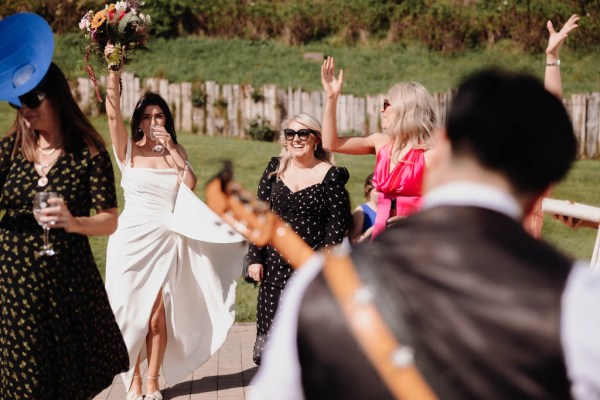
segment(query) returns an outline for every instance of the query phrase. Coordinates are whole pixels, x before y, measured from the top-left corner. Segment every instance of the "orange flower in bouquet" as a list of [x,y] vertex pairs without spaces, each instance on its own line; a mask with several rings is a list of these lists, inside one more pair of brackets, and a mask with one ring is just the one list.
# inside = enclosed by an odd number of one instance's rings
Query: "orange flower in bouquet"
[[106,45],[110,43],[115,46],[115,50],[108,59],[108,68],[112,70],[119,70],[126,57],[130,57],[135,49],[144,48],[148,37],[148,27],[151,21],[151,17],[140,12],[140,3],[136,0],[119,1],[106,5],[103,9],[98,11],[90,10],[84,15],[79,24],[79,28],[83,31],[86,40],[85,53],[86,70],[95,87],[98,100],[102,101],[99,93],[97,81],[89,59],[92,54],[98,57],[101,61],[105,59],[104,52]]

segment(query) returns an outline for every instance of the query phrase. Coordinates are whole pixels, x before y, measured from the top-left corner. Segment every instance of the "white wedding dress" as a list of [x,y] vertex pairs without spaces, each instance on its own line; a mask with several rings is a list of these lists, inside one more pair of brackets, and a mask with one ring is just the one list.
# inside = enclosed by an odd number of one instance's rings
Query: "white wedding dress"
[[121,184],[124,190],[125,206],[119,218],[117,231],[110,236],[107,249],[106,276],[106,288],[112,308],[129,352],[130,370],[122,375],[126,389],[130,387],[135,361],[141,352],[141,362],[146,358],[145,343],[151,310],[157,295],[162,289],[167,325],[167,346],[161,371],[169,387],[177,384],[211,357],[223,343],[234,320],[236,282],[241,273],[242,258],[246,248],[243,237],[234,233],[184,184],[179,185],[176,169],[131,168],[131,139],[128,139],[125,165],[116,157],[122,176]]

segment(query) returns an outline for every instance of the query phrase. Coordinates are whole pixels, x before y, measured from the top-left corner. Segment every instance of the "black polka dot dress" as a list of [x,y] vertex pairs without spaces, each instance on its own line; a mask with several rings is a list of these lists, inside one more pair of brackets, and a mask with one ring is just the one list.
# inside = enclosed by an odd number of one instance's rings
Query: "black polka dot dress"
[[12,160],[10,156],[14,142],[14,135],[0,140],[0,187],[2,191],[0,206],[5,212],[0,224],[0,399],[89,399],[111,384],[113,376],[128,369],[127,351],[107,298],[102,279],[96,265],[86,236],[68,233],[61,229],[50,229],[50,240],[58,254],[51,256],[39,256],[38,252],[43,244],[42,228],[35,221],[32,212],[34,194],[38,191],[54,191],[63,196],[73,216],[88,216],[91,209],[107,209],[117,207],[112,165],[108,154],[104,149],[93,157],[86,146],[60,157],[47,175],[49,182],[45,187],[38,187],[38,176],[33,163],[23,158],[20,151]]
[[[276,170],[279,164],[279,158],[273,157],[267,167],[259,184],[257,197],[261,200],[270,201],[270,208],[293,228],[312,249],[319,250],[331,245],[340,244],[350,229],[351,217],[349,199],[345,186],[349,178],[348,172],[345,168],[331,167],[322,182],[293,193],[285,184],[274,175],[269,177],[270,173]],[[278,305],[281,293],[292,274],[292,268],[272,246],[259,247],[251,244],[248,251],[249,263],[259,263],[264,266],[263,279],[260,286],[257,304],[257,340],[254,350],[254,361],[260,364],[260,356]]]

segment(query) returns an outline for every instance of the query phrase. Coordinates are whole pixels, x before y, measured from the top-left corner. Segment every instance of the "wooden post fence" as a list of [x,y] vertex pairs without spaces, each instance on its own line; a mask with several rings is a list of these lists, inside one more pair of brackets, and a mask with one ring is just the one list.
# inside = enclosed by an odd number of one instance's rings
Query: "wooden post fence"
[[[321,120],[325,100],[323,92],[307,92],[300,89],[289,88],[283,89],[270,84],[257,88],[247,85],[224,84],[220,85],[212,81],[193,84],[189,82],[171,83],[164,79],[148,78],[143,82],[132,74],[124,72],[122,76],[123,86],[121,101],[123,115],[131,117],[136,103],[143,93],[150,91],[158,92],[167,102],[171,108],[177,130],[209,135],[219,135],[243,138],[247,136],[246,131],[251,121],[257,120],[275,130],[279,130],[283,121],[287,118],[302,112]],[[600,158],[600,93],[573,94],[563,101],[572,121],[579,145],[578,154],[580,158]],[[340,95],[337,109],[338,131],[342,134],[366,134],[381,130],[381,110],[385,96],[381,94],[358,97],[351,95]],[[89,79],[79,78],[73,90],[76,98],[83,110],[93,115],[97,115],[103,106],[97,103],[93,86]],[[455,89],[451,89],[446,92],[433,94],[439,123],[443,125]],[[194,104],[194,99],[203,99],[202,104]],[[100,77],[100,84],[104,86],[105,78]]]

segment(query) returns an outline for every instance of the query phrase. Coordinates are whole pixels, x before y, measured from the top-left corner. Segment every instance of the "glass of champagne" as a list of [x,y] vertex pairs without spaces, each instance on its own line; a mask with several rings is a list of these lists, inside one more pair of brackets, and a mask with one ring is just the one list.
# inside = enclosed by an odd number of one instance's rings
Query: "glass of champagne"
[[[152,147],[152,152],[157,155],[159,155],[163,154],[165,149],[163,145],[158,142]],[[151,123],[150,128],[150,139],[156,142],[157,140],[155,133],[155,129],[156,125]]]
[[[49,199],[59,197],[56,192],[39,192],[35,194],[33,205],[33,212],[37,214],[41,213],[41,210],[50,206]],[[38,224],[43,228],[44,233],[43,237],[44,243],[41,249],[38,254],[42,256],[51,256],[56,254],[58,252],[53,249],[53,245],[49,241],[49,231],[51,226],[55,224],[55,222],[43,223],[38,220]]]

